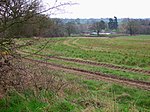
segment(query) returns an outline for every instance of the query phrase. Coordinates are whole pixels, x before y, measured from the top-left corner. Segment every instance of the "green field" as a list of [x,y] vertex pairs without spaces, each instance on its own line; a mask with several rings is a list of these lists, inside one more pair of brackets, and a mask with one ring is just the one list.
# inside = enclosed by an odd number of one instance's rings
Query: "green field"
[[40,52],[40,53],[50,55],[57,55],[65,57],[75,58],[79,58],[87,60],[93,60],[91,61],[110,63],[120,65],[128,66],[137,68],[150,69],[150,36],[135,36],[133,37],[128,37],[108,38],[60,38],[56,38],[44,39],[40,39],[35,45],[25,48],[25,50],[33,52],[35,52],[42,47],[47,40],[49,40],[49,42],[45,49]]
[[[9,100],[7,99],[0,100],[0,107],[0,111],[5,112],[13,112],[11,111],[20,112],[150,112],[150,91],[139,88],[134,87],[127,85],[115,83],[86,76],[81,74],[68,72],[67,71],[50,69],[46,66],[38,67],[41,69],[33,69],[36,71],[40,70],[43,76],[44,77],[51,76],[53,80],[51,83],[50,89],[46,90],[44,87],[35,95],[32,89],[24,92],[21,94],[14,92],[10,93]],[[133,80],[137,80],[141,81],[150,82],[150,74],[138,73],[130,71],[125,71],[118,69],[112,69],[108,67],[104,66],[98,66],[80,63],[76,62],[66,61],[58,59],[42,57],[43,56],[33,55],[27,56],[29,54],[27,52],[33,53],[42,54],[42,55],[62,57],[68,59],[79,59],[81,60],[107,64],[129,68],[133,68],[145,70],[150,70],[150,35],[144,36],[121,37],[113,38],[84,37],[44,38],[37,39],[27,38],[14,40],[19,44],[23,44],[29,41],[33,43],[29,46],[27,46],[20,49],[20,52],[27,51],[22,54],[23,58],[25,56],[31,59],[45,61],[55,64],[62,65],[66,67],[71,67],[96,72],[100,72],[106,74],[110,74],[119,77]],[[35,67],[30,63],[25,63],[31,70]],[[59,85],[63,85],[61,89]]]

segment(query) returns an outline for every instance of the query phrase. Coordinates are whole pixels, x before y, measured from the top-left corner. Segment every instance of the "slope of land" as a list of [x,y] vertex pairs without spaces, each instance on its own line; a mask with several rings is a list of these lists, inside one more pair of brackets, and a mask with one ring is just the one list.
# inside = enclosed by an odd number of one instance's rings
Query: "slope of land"
[[27,41],[32,43],[28,46],[24,46],[17,51],[22,57],[22,63],[29,68],[29,72],[26,73],[25,80],[26,84],[25,84],[24,88],[28,87],[33,89],[26,90],[21,94],[17,92],[9,93],[9,97],[0,101],[0,111],[5,112],[15,111],[17,112],[24,111],[43,112],[41,111],[62,112],[107,112],[117,111],[120,112],[135,112],[133,111],[150,112],[150,101],[149,97],[150,93],[150,36],[134,36],[132,37],[102,38],[92,38],[88,37],[84,38],[78,37],[70,38],[59,38],[19,39],[14,40],[19,44],[25,44]]

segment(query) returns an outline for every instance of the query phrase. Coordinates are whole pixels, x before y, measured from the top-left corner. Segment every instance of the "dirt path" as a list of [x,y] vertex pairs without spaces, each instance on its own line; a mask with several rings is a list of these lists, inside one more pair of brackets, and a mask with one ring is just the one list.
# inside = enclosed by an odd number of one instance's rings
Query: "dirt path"
[[71,47],[76,48],[76,46],[70,44],[70,41],[72,40],[67,39],[69,40],[65,40],[63,43],[63,44],[68,46]]
[[[78,63],[83,64],[91,65],[96,66],[103,67],[115,70],[119,70],[128,72],[141,73],[146,75],[150,75],[150,70],[146,70],[134,68],[129,68],[121,66],[111,64],[105,63],[96,62],[84,60],[78,59],[68,58],[53,56],[43,55],[37,54],[33,54],[35,55],[44,57],[54,59],[66,61]],[[30,52],[26,52],[24,53],[28,53]]]
[[89,71],[81,69],[70,67],[68,67],[60,65],[47,62],[36,60],[31,59],[27,58],[23,58],[28,61],[40,63],[41,65],[45,64],[48,67],[52,68],[52,67],[56,69],[60,69],[68,72],[73,72],[79,74],[83,74],[87,76],[87,77],[90,76],[96,77],[98,79],[102,80],[121,84],[126,85],[132,86],[147,90],[150,90],[150,83],[148,82],[141,81],[137,80],[134,80],[123,78],[109,74],[107,74],[96,72]]

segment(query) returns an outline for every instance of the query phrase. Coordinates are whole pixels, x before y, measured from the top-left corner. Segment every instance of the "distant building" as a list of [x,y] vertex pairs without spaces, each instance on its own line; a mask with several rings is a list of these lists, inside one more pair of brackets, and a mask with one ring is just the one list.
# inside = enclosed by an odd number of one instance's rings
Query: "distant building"
[[82,35],[89,36],[90,35],[90,31],[86,31],[82,32]]
[[[102,34],[101,32],[98,34],[103,35],[110,35],[112,33],[107,32],[103,32]],[[97,32],[93,32],[91,33],[89,34],[91,35],[97,35]]]

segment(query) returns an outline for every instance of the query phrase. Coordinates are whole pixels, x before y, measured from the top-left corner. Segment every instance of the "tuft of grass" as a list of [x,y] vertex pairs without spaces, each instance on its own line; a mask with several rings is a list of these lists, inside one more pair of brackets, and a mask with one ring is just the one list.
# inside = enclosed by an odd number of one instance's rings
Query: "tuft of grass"
[[49,112],[72,112],[74,109],[75,108],[74,105],[73,105],[69,102],[65,100],[63,100],[58,102],[57,102],[54,104],[53,105],[49,110]]

